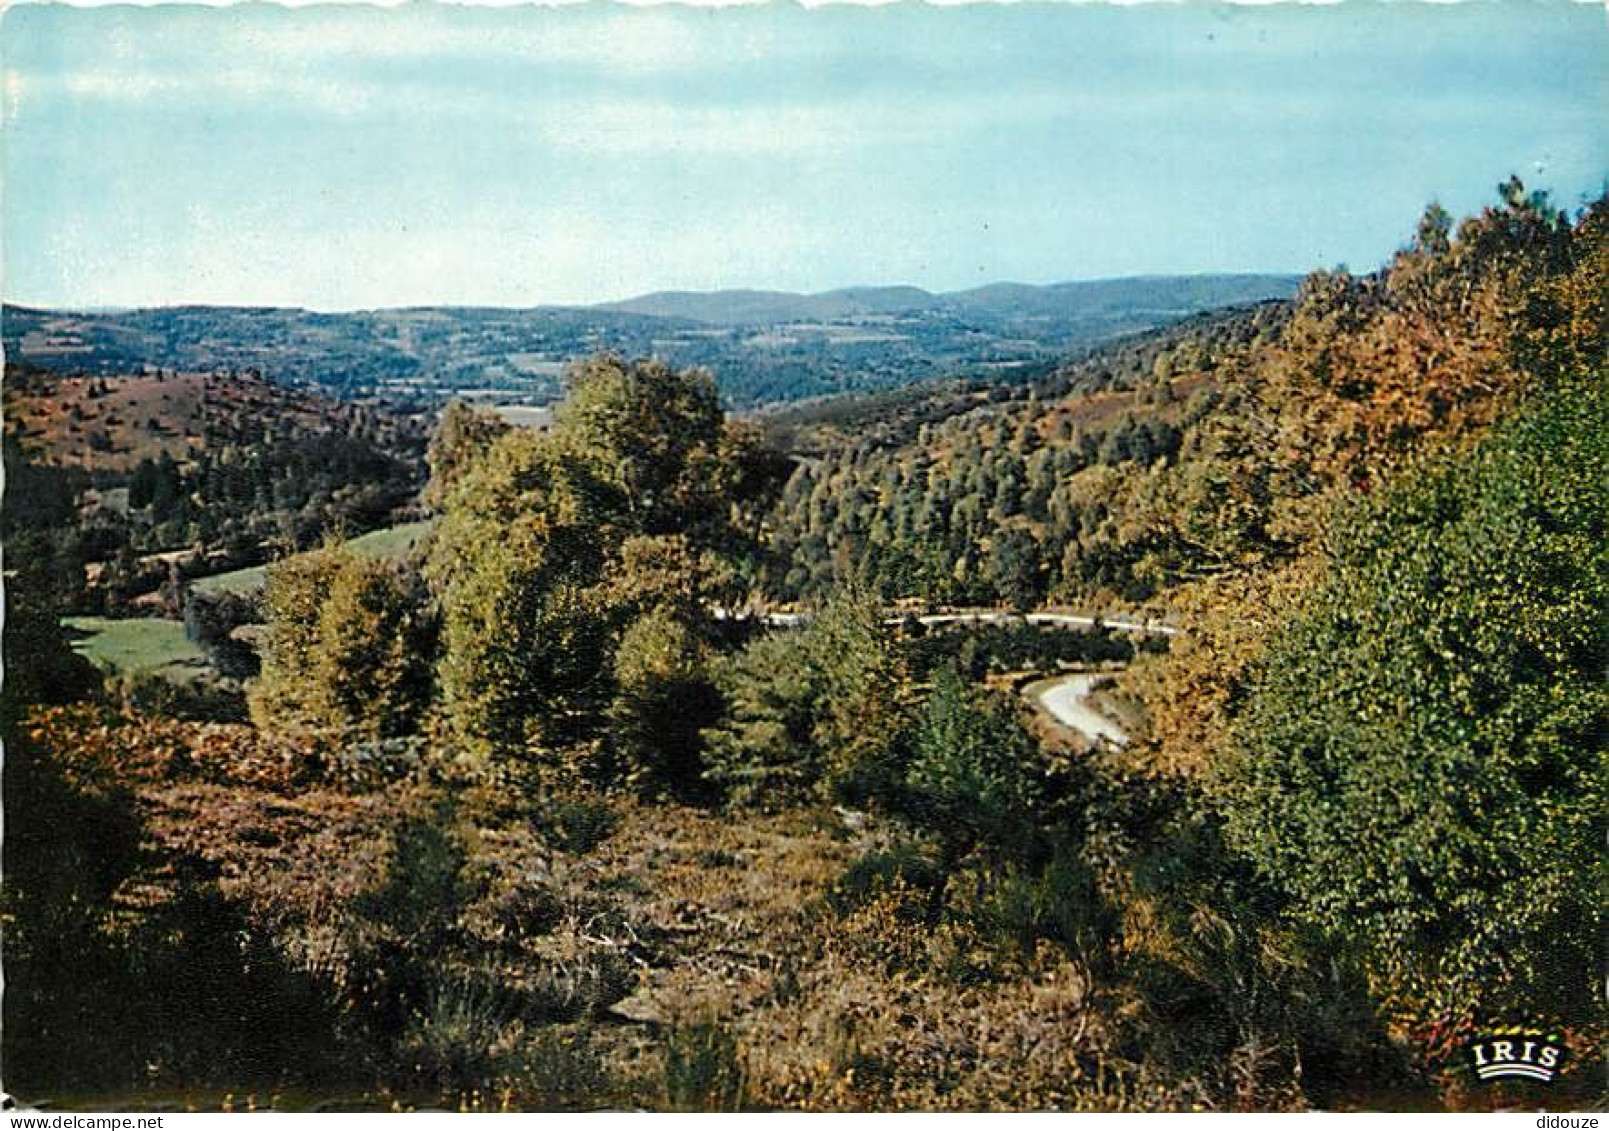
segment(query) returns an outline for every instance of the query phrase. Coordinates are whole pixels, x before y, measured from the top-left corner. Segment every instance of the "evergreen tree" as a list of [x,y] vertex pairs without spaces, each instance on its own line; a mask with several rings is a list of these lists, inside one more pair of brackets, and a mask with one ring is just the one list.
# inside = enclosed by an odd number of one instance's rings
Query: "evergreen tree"
[[968,853],[982,845],[1019,852],[1030,839],[1035,795],[1030,768],[1037,759],[1036,743],[1007,708],[990,702],[971,689],[954,666],[948,663],[937,671],[933,686],[913,728],[912,756],[906,775],[909,808],[920,821],[939,836],[944,852],[944,868],[947,873]]

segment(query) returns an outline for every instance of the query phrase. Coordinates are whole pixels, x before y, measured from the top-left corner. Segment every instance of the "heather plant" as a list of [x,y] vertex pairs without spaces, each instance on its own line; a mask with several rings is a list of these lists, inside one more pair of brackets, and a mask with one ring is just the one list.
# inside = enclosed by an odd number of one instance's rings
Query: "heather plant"
[[512,1056],[506,1069],[508,1094],[521,1110],[593,1110],[614,1102],[624,1086],[600,1054],[585,1028],[548,1026],[533,1032],[528,1031],[521,1046]]
[[1039,867],[1022,863],[1009,864],[998,880],[985,889],[984,900],[975,914],[992,937],[1014,948],[1020,956],[1031,956],[1041,941],[1048,941],[1096,970],[1102,967],[1100,959],[1118,933],[1119,921],[1093,871],[1075,845],[1056,844],[1047,860]]
[[485,1087],[515,1065],[514,1056],[526,1031],[508,997],[485,978],[462,973],[437,980],[427,990],[423,1004],[414,1010],[397,1041],[395,1055],[401,1068],[416,1075],[428,1086],[444,1096],[461,1096]]

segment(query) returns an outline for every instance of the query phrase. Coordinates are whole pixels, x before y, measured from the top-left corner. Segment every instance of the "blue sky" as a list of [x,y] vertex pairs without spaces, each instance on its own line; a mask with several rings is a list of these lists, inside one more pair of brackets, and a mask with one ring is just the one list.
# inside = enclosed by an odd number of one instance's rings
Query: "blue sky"
[[661,288],[766,287],[813,290],[858,283],[909,283],[945,290],[1005,279],[1040,282],[1131,274],[1373,267],[1401,242],[1431,198],[1460,214],[1481,206],[1511,171],[1573,207],[1601,191],[1609,166],[1609,41],[1603,9],[1592,4],[1502,2],[1325,6],[1081,5],[685,8],[269,7],[13,8],[4,15],[4,293],[8,300],[42,305],[281,304],[330,309],[432,303],[517,305],[598,301]]

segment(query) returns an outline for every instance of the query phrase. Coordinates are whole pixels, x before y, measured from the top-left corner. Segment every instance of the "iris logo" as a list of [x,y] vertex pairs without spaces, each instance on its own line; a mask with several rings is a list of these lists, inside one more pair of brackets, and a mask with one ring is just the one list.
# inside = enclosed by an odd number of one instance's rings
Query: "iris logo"
[[1545,1035],[1535,1032],[1481,1037],[1471,1042],[1468,1049],[1475,1072],[1482,1081],[1506,1078],[1524,1078],[1546,1083],[1552,1082],[1563,1060],[1565,1051],[1561,1040],[1555,1035]]

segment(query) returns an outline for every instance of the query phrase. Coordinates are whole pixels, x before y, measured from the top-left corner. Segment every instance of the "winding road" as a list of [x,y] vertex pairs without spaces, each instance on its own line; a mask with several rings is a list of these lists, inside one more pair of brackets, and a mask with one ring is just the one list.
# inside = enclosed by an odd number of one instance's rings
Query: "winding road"
[[1090,695],[1101,682],[1111,678],[1112,672],[1083,672],[1037,680],[1021,690],[1024,697],[1044,710],[1059,724],[1093,741],[1108,741],[1120,747],[1128,742],[1128,735],[1117,723],[1098,712],[1088,700]]
[[1154,620],[1136,621],[1058,612],[1019,613],[996,611],[982,611],[925,615],[917,618],[924,625],[967,623],[996,624],[1023,621],[1029,624],[1085,629],[1101,629],[1169,636],[1177,635],[1179,630]]
[[[1070,613],[1050,612],[1021,613],[998,610],[978,610],[917,615],[914,620],[927,627],[951,624],[1007,624],[1017,622],[1085,630],[1099,629],[1164,636],[1178,636],[1178,629],[1153,619],[1142,621]],[[800,627],[810,622],[813,614],[796,612],[736,613],[723,607],[714,610],[718,620],[750,615],[772,627]],[[885,623],[892,625],[902,624],[908,619],[900,614],[885,615]]]
[[[1089,700],[1091,695],[1113,672],[1077,672],[1046,677],[1029,683],[1020,691],[1024,698],[1046,713],[1055,724],[1090,741],[1123,746],[1130,738],[1118,723],[1098,711]],[[985,609],[916,615],[914,619],[924,626],[957,625],[988,625],[1022,623],[1086,631],[1105,630],[1171,637],[1179,635],[1179,629],[1152,619],[1140,620],[1048,611],[1024,613],[1002,610]],[[764,623],[779,628],[803,627],[812,619],[809,613],[775,612],[752,614]],[[892,626],[906,622],[910,615],[885,614],[885,621]],[[726,609],[716,609],[716,615],[722,619],[735,615]]]

